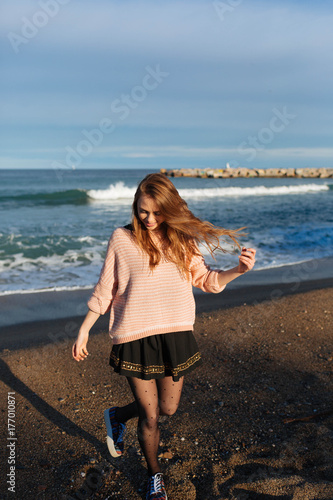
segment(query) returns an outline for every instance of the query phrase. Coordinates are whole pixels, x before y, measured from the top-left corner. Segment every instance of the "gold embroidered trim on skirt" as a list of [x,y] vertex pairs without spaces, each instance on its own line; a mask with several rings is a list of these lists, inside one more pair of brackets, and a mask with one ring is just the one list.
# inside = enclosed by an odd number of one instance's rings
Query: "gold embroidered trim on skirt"
[[163,373],[167,370],[170,370],[173,374],[177,376],[182,371],[186,370],[202,358],[199,352],[195,354],[191,357],[185,362],[175,367],[171,367],[167,362],[163,365],[154,365],[146,366],[125,361],[121,361],[112,351],[110,357],[117,367],[121,366],[121,368],[126,370],[131,371],[138,373],[150,374],[155,373]]

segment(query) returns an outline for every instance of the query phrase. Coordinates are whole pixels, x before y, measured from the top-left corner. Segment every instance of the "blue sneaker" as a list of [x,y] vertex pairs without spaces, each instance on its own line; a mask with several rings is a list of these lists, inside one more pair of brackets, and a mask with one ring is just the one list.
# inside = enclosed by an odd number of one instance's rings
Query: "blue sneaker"
[[125,424],[120,423],[116,421],[115,416],[115,412],[118,407],[113,407],[104,411],[104,418],[106,426],[107,432],[107,438],[106,440],[109,451],[112,457],[119,457],[123,454],[124,448],[124,444],[123,439],[126,429]]
[[162,473],[156,473],[155,475],[150,477],[148,480],[147,492],[146,496],[146,500],[167,500],[167,496],[166,492]]

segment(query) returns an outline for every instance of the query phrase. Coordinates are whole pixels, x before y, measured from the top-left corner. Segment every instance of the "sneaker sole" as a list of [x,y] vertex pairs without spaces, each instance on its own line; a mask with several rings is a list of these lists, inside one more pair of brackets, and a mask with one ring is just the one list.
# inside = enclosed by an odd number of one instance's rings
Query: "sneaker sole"
[[[165,497],[165,500],[168,500],[167,494]],[[150,498],[146,496],[145,498],[148,499],[146,498]]]
[[105,409],[107,410],[104,410],[104,418],[107,431],[107,436],[106,441],[108,448],[109,451],[112,457],[116,458],[121,457],[122,453],[117,452],[116,447],[115,449],[113,437],[112,428],[109,416],[109,409]]
[[[167,494],[165,497],[165,500],[168,500]],[[146,500],[148,498],[146,495]]]

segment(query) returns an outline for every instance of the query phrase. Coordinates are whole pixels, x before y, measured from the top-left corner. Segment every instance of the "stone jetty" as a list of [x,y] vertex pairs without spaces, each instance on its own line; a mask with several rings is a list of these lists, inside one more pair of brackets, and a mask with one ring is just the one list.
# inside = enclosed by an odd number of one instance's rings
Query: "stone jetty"
[[232,168],[218,169],[207,168],[203,169],[172,169],[174,170],[161,169],[160,172],[171,177],[189,177],[212,178],[249,178],[253,177],[270,178],[333,178],[333,168],[276,168],[260,169],[238,168]]

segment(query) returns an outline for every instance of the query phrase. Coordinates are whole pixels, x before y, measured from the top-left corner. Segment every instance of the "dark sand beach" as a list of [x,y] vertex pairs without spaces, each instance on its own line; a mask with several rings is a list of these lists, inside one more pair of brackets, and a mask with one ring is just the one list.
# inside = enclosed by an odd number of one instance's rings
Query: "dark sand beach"
[[[263,282],[257,286],[248,283],[246,288],[228,288],[220,295],[197,295],[197,317],[195,333],[203,358],[203,366],[187,376],[179,410],[173,417],[161,419],[160,459],[165,476],[169,500],[230,500],[308,500],[333,500],[333,386],[332,381],[333,349],[333,279],[314,278],[276,285]],[[106,449],[103,410],[109,406],[127,404],[131,399],[126,381],[112,372],[108,365],[110,342],[107,332],[107,317],[102,317],[93,329],[88,347],[90,354],[86,362],[78,363],[71,358],[71,347],[82,317],[76,316],[19,323],[1,328],[0,386],[4,426],[1,467],[2,498],[31,499],[91,498],[100,499],[137,500],[145,498],[146,470],[136,437],[136,421],[128,423],[124,456],[113,460]],[[15,400],[15,493],[8,491],[9,456],[7,420],[9,391]],[[5,313],[4,302],[0,301],[1,310]]]

